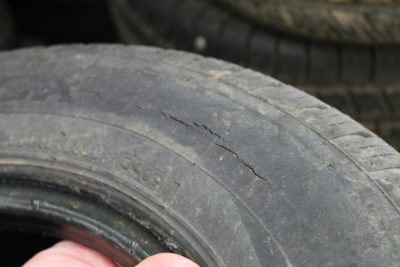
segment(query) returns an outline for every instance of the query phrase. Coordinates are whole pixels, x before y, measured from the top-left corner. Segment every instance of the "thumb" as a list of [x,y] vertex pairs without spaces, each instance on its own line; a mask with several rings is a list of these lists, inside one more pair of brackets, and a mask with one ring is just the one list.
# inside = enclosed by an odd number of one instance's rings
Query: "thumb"
[[37,254],[31,259],[22,266],[25,267],[69,267],[73,266],[80,267],[116,267],[116,265],[109,259],[97,252],[93,250],[73,242],[69,241],[63,241],[58,243],[52,247],[41,252]]

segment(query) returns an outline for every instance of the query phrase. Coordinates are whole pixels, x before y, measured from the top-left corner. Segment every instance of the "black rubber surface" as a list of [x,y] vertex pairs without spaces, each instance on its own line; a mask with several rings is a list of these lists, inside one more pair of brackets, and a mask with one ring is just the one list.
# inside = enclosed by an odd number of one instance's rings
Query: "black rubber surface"
[[16,30],[18,35],[17,46],[22,47],[28,45],[25,39],[31,40],[32,45],[37,45],[61,43],[86,43],[91,42],[104,43],[115,42],[116,38],[106,5],[105,0],[56,0],[58,1],[42,0],[33,1],[27,0],[3,0],[7,2],[14,17]]
[[23,233],[15,231],[10,231],[4,232],[0,231],[0,248],[2,252],[2,266],[21,266],[27,261],[34,255],[42,250],[46,249],[53,245],[60,240],[47,236],[41,234]]
[[10,12],[5,4],[3,0],[0,0],[0,50],[3,50],[9,48],[13,45],[14,31],[14,27]]
[[[20,181],[15,188],[23,186],[25,181],[37,181],[35,190],[53,189],[53,193],[61,188],[76,195],[96,196],[89,206],[94,207],[99,203],[127,215],[122,219],[140,225],[158,237],[170,250],[180,252],[194,259],[202,266],[395,266],[400,264],[399,191],[400,155],[377,136],[345,115],[307,94],[261,74],[221,61],[185,53],[144,47],[100,46],[59,46],[46,49],[39,48],[0,53],[0,198],[16,196],[10,183]],[[26,206],[39,213],[58,199],[42,193],[42,199]],[[87,212],[118,229],[114,233],[124,229],[114,217],[103,216],[92,207]],[[124,247],[129,239],[118,246],[127,252],[136,246]],[[69,209],[79,211],[79,205],[67,202]]]
[[[301,88],[317,96],[322,100],[348,114],[373,130],[400,150],[400,140],[395,131],[400,120],[400,114],[395,107],[400,106],[400,102],[393,101],[392,94],[400,95],[400,47],[395,45],[389,46],[367,46],[317,42],[279,33],[268,28],[258,26],[253,22],[235,13],[230,12],[228,8],[217,5],[215,1],[199,0],[118,0],[109,2],[110,9],[123,41],[129,43],[146,44],[183,49],[241,64],[260,71]],[[372,106],[359,105],[355,100],[360,94],[367,98],[373,95],[380,104]],[[380,116],[376,116],[376,110],[379,110]]]

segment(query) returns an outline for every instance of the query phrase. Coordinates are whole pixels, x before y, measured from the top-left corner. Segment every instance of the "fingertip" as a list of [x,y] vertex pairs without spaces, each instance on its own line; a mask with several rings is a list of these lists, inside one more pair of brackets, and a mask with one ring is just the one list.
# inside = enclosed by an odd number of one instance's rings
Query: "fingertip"
[[25,264],[24,267],[35,267],[56,266],[61,267],[63,266],[68,267],[72,266],[93,267],[93,266],[100,267],[116,267],[116,265],[109,259],[96,251],[79,244],[75,243],[71,241],[62,241],[45,250],[38,253]]
[[[109,259],[95,251],[82,245],[69,241],[63,241],[56,244],[52,247],[35,255],[29,262],[24,265],[24,267],[31,267],[60,266],[68,267],[72,266],[90,267],[94,266],[99,267],[115,267],[116,265]],[[137,267],[200,267],[192,261],[182,256],[171,253],[160,253],[144,260],[137,265]]]
[[171,253],[160,253],[147,258],[138,264],[137,267],[198,267],[200,266],[196,264],[192,261],[180,255],[175,254]]

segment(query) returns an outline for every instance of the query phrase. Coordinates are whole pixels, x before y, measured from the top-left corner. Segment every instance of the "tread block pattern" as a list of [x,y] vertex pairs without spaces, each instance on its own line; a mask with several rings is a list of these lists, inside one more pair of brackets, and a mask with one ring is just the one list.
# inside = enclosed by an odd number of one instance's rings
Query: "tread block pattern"
[[281,39],[279,43],[279,52],[276,73],[278,77],[282,77],[285,81],[294,82],[299,82],[303,80],[305,76],[306,60],[306,48],[305,43],[294,39]]
[[[355,125],[353,125],[353,123],[350,119],[346,120],[345,118],[339,118],[337,117],[332,120],[326,119],[328,120],[321,120],[316,123],[319,125],[319,129],[323,131],[325,136],[330,139],[332,139],[347,135],[357,135],[365,137],[369,137],[373,135],[372,134],[368,132],[366,132],[363,126],[359,124]],[[352,127],[349,126],[352,125]]]
[[220,45],[219,50],[219,54],[222,58],[232,62],[244,64],[246,55],[245,54],[246,47],[246,43],[250,30],[250,25],[235,19],[231,19],[226,24],[222,33]]
[[400,133],[400,122],[397,120],[393,120],[391,121],[385,121],[380,123],[379,126],[379,134],[393,146],[398,150],[400,150],[400,137],[399,139]]
[[219,80],[223,81],[223,82],[239,88],[248,90],[253,91],[260,88],[261,87],[265,86],[265,77],[263,74],[249,70],[250,69],[242,69],[244,70],[237,71],[234,76],[232,75],[227,75],[220,78]]
[[381,83],[385,84],[399,82],[400,64],[400,51],[399,47],[385,47],[380,49],[376,49],[376,63],[375,70],[376,68],[375,77],[375,83]]
[[364,85],[366,86],[347,86],[333,85],[331,86],[299,86],[299,88],[316,96],[321,100],[332,106],[337,108],[361,122],[368,128],[383,138],[398,150],[400,150],[400,129],[399,125],[400,115],[400,88],[398,85],[384,86]]
[[[390,106],[390,109],[392,109],[394,114],[396,118],[400,118],[400,85],[392,85],[394,86],[389,86],[384,89],[384,91]],[[400,71],[399,74],[397,75],[400,75]]]
[[381,104],[380,93],[378,89],[365,86],[366,87],[354,87],[352,91],[352,95],[356,106],[358,110],[360,119],[361,118],[374,119],[378,119],[384,116],[384,108]]
[[332,83],[337,80],[337,75],[338,65],[339,65],[337,51],[336,47],[331,45],[311,44],[310,47],[310,69],[308,79],[309,82],[315,84],[321,84]]
[[[339,45],[328,45],[284,35],[279,36],[280,42],[276,42],[277,37],[275,32],[267,29],[259,28],[253,33],[249,41],[250,45],[243,45],[244,40],[249,33],[249,29],[257,26],[253,23],[237,16],[231,15],[229,11],[219,6],[204,0],[117,0],[110,3],[117,3],[121,9],[125,6],[130,9],[134,15],[142,18],[147,25],[151,25],[158,32],[165,32],[163,28],[173,28],[193,22],[193,14],[201,14],[205,5],[207,8],[196,23],[195,34],[206,37],[206,46],[199,45],[204,48],[195,51],[213,56],[219,56],[226,60],[231,60],[232,53],[222,53],[218,54],[216,49],[210,49],[203,53],[207,46],[211,48],[216,44],[220,44],[221,38],[226,38],[227,42],[221,43],[221,50],[236,50],[240,54],[251,54],[251,67],[262,70],[271,75],[270,63],[272,51],[279,51],[280,72],[274,73],[277,78],[287,81],[299,81],[299,77],[306,71],[308,75],[304,77],[304,82],[330,84],[338,78],[340,83],[349,84],[374,82],[386,84],[400,81],[399,73],[400,67],[400,48],[387,46],[375,47]],[[167,43],[177,36],[173,35],[164,35]],[[223,32],[221,29],[229,16],[236,17],[229,20]],[[309,62],[308,71],[304,70],[304,61]],[[241,63],[241,57],[234,57],[236,63]],[[293,63],[299,68],[289,69]],[[174,44],[179,48],[179,37]],[[186,32],[187,35],[193,32]]]
[[330,86],[326,87],[318,86],[300,86],[298,87],[307,92],[312,91],[310,92],[324,102],[336,108],[349,115],[354,115],[354,106],[348,96],[348,89],[338,86]]
[[273,71],[273,67],[276,47],[275,46],[277,37],[273,34],[265,33],[257,29],[252,35],[250,47],[250,66],[261,71],[265,73],[270,73]]
[[[328,107],[323,103],[316,99],[307,95],[303,96],[303,92],[294,90],[289,86],[281,84],[277,81],[268,77],[259,76],[255,79],[248,77],[247,81],[244,81],[245,71],[241,70],[237,72],[228,74],[219,80],[253,95],[260,97],[269,103],[275,105],[295,116],[299,119],[310,125],[317,131],[354,158],[360,160],[360,166],[367,171],[377,171],[374,166],[379,166],[379,168],[397,168],[400,161],[400,155],[392,148],[386,145],[384,141],[358,123],[357,123],[347,116],[334,109]],[[262,84],[262,80],[265,80],[262,88],[254,89]],[[282,95],[289,96],[282,99]],[[264,91],[264,95],[259,93]]]
[[347,151],[352,154],[353,151],[360,149],[372,148],[373,151],[376,147],[378,147],[387,146],[383,140],[376,136],[373,136],[365,138],[360,138],[360,136],[354,135],[347,135],[349,136],[344,136],[337,138],[335,138],[334,143],[341,147],[346,151]]
[[361,159],[367,160],[374,157],[384,157],[390,155],[395,155],[398,153],[397,152],[394,148],[386,146],[375,146],[377,147],[373,147],[357,148],[349,149],[348,151],[354,155],[356,155]]
[[341,81],[348,84],[355,84],[364,83],[368,82],[370,77],[371,71],[371,61],[370,52],[368,48],[362,47],[342,47],[341,52],[341,70],[342,68],[341,77]]
[[360,162],[366,167],[368,171],[377,171],[386,169],[393,168],[393,163],[398,162],[399,159],[400,161],[400,156],[397,154],[391,154],[387,155],[375,155],[368,158],[359,159]]
[[378,183],[389,196],[390,198],[394,200],[397,206],[400,206],[400,182],[398,178],[399,176],[400,178],[400,169],[389,169],[391,170],[378,171],[371,174],[371,177],[377,181]]

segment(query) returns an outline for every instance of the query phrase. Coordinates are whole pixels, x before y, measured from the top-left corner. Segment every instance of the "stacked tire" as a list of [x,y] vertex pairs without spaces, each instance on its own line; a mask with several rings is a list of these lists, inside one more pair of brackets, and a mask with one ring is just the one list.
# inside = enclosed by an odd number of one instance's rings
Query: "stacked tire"
[[142,43],[197,52],[206,56],[216,57],[258,70],[298,87],[314,95],[351,116],[399,148],[400,116],[399,102],[400,98],[400,58],[399,21],[400,7],[396,2],[362,1],[278,1],[186,0],[119,0],[108,2],[122,40],[128,43]]

